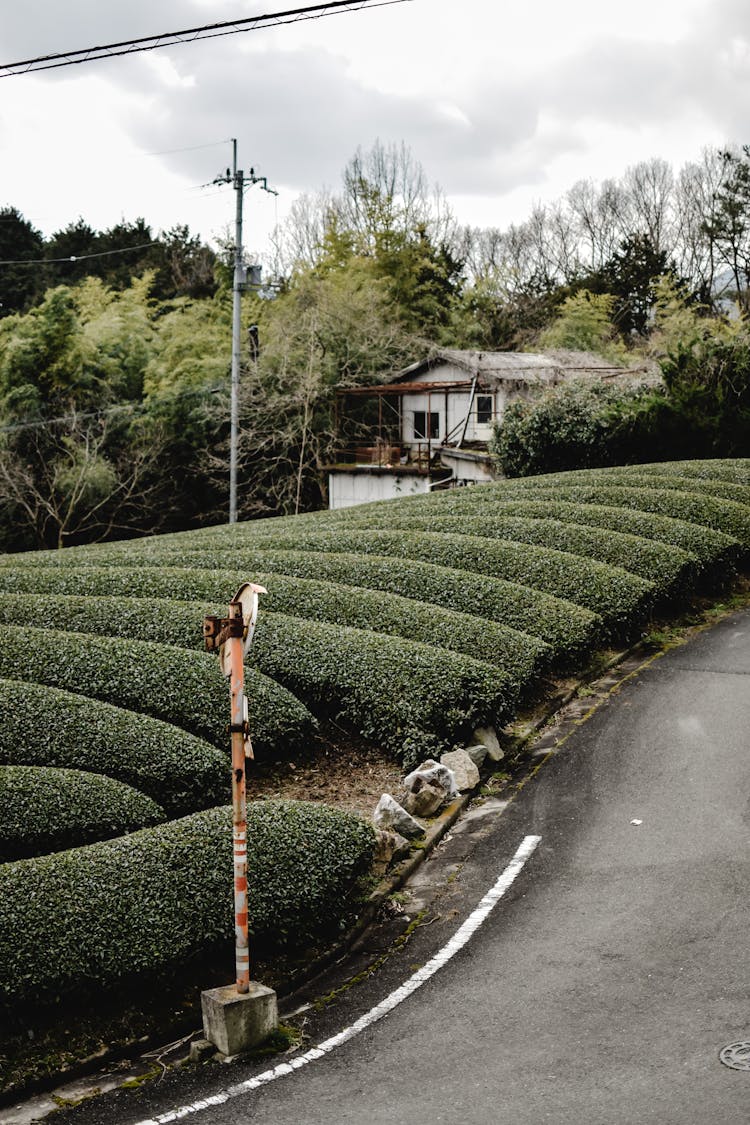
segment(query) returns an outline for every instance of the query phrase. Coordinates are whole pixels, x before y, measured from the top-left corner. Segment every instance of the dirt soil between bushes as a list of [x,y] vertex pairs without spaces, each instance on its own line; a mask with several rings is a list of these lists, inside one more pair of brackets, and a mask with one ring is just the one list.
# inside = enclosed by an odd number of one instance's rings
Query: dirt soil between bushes
[[355,812],[369,820],[384,791],[396,796],[400,790],[403,770],[394,759],[376,746],[359,741],[349,733],[331,725],[320,732],[305,750],[291,759],[271,763],[247,762],[247,795],[249,801],[267,798],[295,799],[324,803],[346,811]]

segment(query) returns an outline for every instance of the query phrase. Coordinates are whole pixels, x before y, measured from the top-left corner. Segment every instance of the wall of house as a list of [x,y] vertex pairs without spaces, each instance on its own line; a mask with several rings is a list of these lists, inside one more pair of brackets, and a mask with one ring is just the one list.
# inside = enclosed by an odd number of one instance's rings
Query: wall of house
[[[410,446],[424,443],[425,439],[415,436],[415,412],[427,414],[428,410],[439,416],[438,437],[434,440],[439,443],[447,438],[454,444],[460,437],[471,399],[470,389],[440,391],[437,383],[435,392],[403,395],[403,428],[402,441]],[[464,440],[487,442],[492,435],[492,422],[480,423],[477,419],[477,397],[492,397],[493,419],[498,421],[502,415],[507,396],[503,388],[492,391],[479,391],[473,402]]]
[[365,471],[349,472],[337,470],[329,473],[328,483],[329,491],[329,509],[333,510],[370,502],[430,491],[430,476],[411,473],[385,472],[373,472],[369,473]]

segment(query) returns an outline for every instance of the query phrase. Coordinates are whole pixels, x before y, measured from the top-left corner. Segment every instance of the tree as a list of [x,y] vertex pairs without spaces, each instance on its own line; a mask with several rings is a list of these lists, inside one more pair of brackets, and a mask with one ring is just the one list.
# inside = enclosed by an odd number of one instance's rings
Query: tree
[[[354,257],[342,268],[321,273],[314,269],[297,272],[287,291],[273,300],[253,299],[247,313],[258,325],[260,346],[257,361],[245,363],[241,384],[239,470],[240,515],[245,518],[266,514],[291,513],[318,507],[325,500],[325,466],[333,460],[336,442],[335,411],[336,391],[341,387],[362,385],[402,366],[411,358],[411,339],[400,324],[384,280],[377,277],[373,262]],[[213,457],[214,481],[225,489],[228,464],[227,395],[216,395],[207,408],[222,439]]]
[[735,298],[744,315],[750,311],[750,185],[750,146],[744,145],[741,151],[727,150],[721,152],[722,170],[722,180],[714,195],[711,213],[707,216],[704,229],[716,247],[733,280]]
[[143,513],[148,491],[143,485],[160,458],[160,449],[152,434],[148,444],[132,440],[113,440],[113,422],[105,413],[93,419],[74,413],[47,423],[27,424],[4,434],[0,446],[0,528],[7,546],[63,547],[72,542],[86,542],[109,537],[114,532],[143,530]]
[[0,208],[0,260],[4,263],[0,268],[0,318],[28,308],[40,293],[40,268],[26,263],[43,258],[43,236],[21,214],[15,207]]
[[563,300],[557,318],[538,338],[542,348],[590,351],[615,359],[623,358],[623,347],[617,340],[613,317],[615,298],[610,294],[593,294],[585,288]]

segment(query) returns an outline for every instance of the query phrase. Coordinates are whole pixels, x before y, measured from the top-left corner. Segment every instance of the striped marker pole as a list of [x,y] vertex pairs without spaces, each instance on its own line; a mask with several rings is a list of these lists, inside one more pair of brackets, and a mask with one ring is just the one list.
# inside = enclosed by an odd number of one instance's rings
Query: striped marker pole
[[[236,985],[237,993],[248,993],[250,980],[249,957],[247,874],[247,824],[245,758],[244,671],[244,660],[242,630],[240,626],[239,635],[231,635],[226,643],[230,646],[231,722],[233,833]],[[243,606],[238,600],[230,604],[230,621],[238,619],[241,627],[243,622]]]

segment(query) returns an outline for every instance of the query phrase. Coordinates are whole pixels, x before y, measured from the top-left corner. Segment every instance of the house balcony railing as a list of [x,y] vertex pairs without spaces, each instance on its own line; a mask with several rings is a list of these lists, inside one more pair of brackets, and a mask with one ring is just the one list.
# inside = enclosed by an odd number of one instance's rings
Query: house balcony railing
[[392,470],[403,468],[425,472],[429,471],[434,455],[439,451],[440,445],[439,441],[411,442],[407,444],[378,441],[371,444],[353,443],[338,446],[335,451],[333,468],[374,468]]

